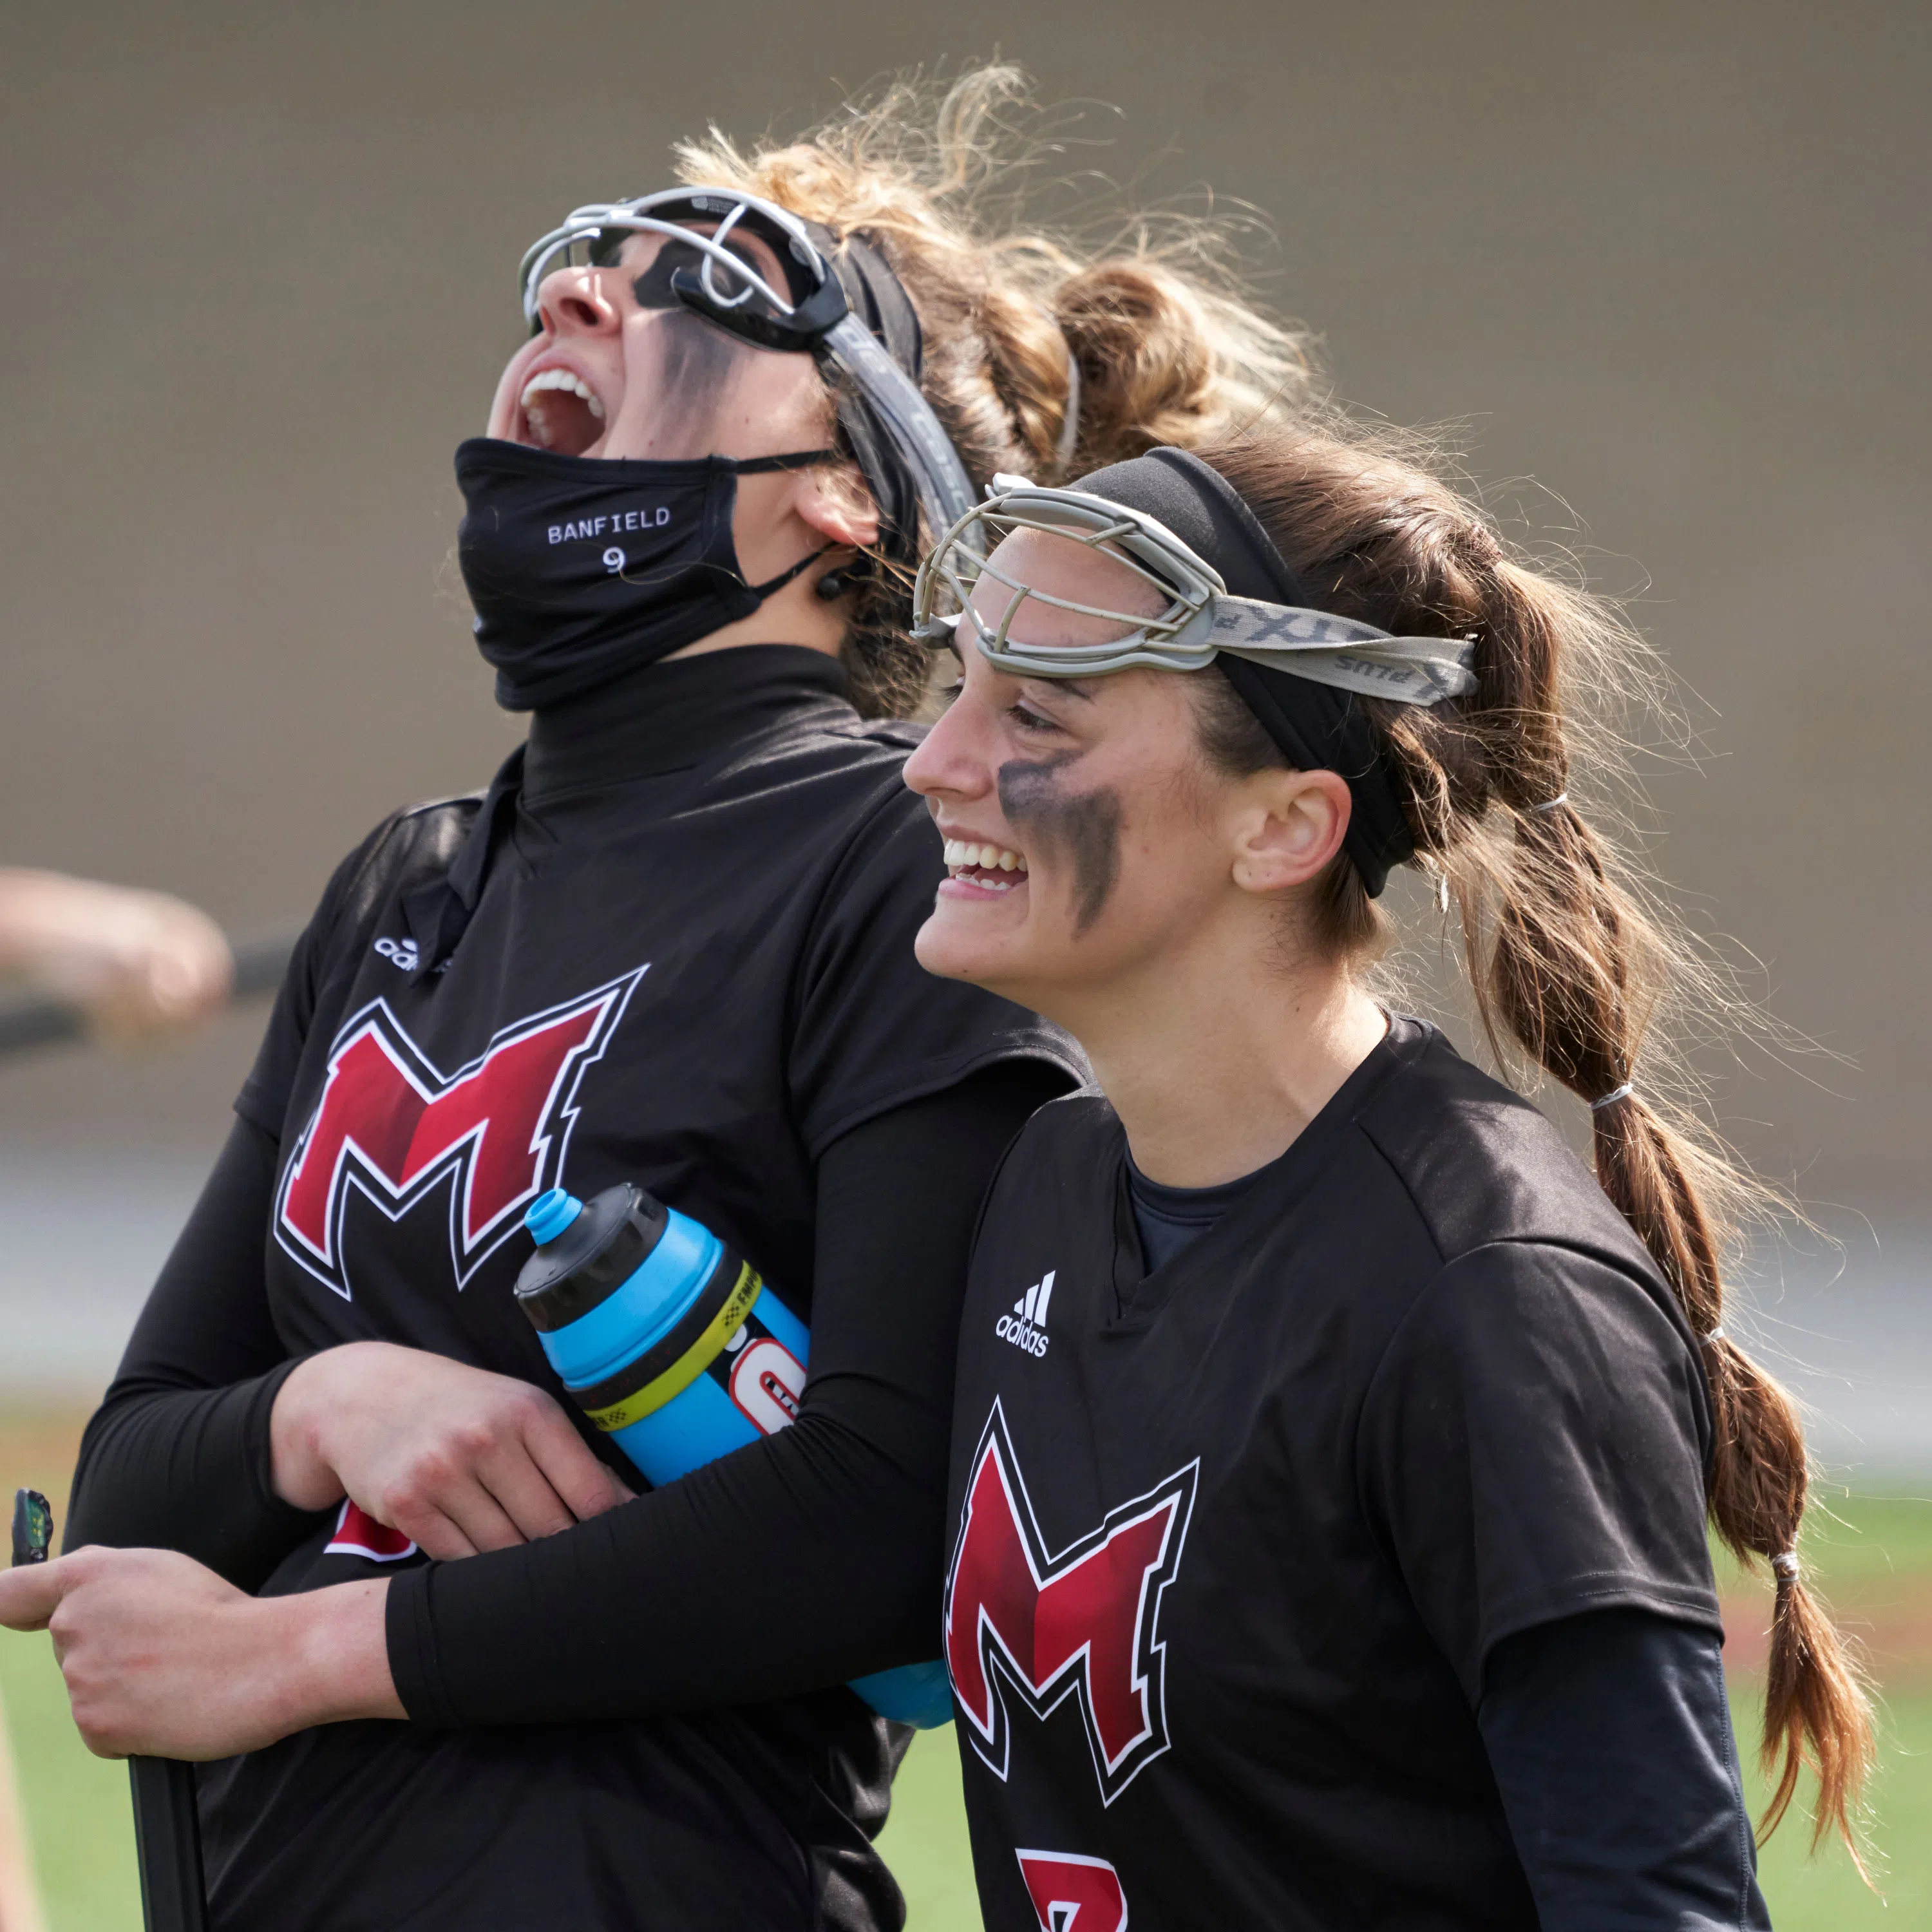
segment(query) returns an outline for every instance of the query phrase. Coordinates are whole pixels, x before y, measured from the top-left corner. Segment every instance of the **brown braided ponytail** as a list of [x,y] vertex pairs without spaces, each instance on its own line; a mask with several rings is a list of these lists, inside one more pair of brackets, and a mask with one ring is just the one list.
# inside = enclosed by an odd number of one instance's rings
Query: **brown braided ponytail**
[[[1472,637],[1478,692],[1427,711],[1366,702],[1407,794],[1418,860],[1455,902],[1475,1012],[1501,1064],[1525,1058],[1590,1106],[1598,1179],[1663,1270],[1698,1341],[1716,1426],[1707,1506],[1718,1535],[1747,1564],[1768,1564],[1776,1586],[1761,1755],[1775,1786],[1761,1827],[1767,1834],[1786,1814],[1805,1764],[1819,1780],[1813,1844],[1834,1827],[1857,1855],[1851,1818],[1873,1750],[1870,1706],[1839,1634],[1804,1586],[1796,1555],[1809,1479],[1803,1436],[1791,1398],[1724,1333],[1723,1258],[1741,1214],[1774,1196],[1738,1166],[1685,1104],[1672,1102],[1672,1020],[1735,1022],[1742,1010],[1721,976],[1569,797],[1574,748],[1592,778],[1613,760],[1606,734],[1593,734],[1582,697],[1654,690],[1647,648],[1610,608],[1508,555],[1478,511],[1391,438],[1336,422],[1210,445],[1198,452],[1235,484],[1320,607],[1401,633]],[[1320,883],[1313,903],[1319,938],[1340,956],[1366,958],[1387,944],[1388,921],[1344,854]],[[1235,775],[1280,763],[1280,754],[1222,678],[1199,680],[1204,748],[1217,766]]]

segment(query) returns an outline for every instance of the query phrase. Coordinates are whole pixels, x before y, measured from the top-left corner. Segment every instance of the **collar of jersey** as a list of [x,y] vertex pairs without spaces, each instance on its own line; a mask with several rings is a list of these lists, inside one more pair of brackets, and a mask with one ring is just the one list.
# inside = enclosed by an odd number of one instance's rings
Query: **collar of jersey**
[[1279,1222],[1310,1196],[1348,1130],[1373,1094],[1424,1049],[1434,1030],[1426,1023],[1399,1012],[1390,1012],[1388,1030],[1307,1126],[1276,1160],[1246,1177],[1247,1189],[1214,1223],[1164,1265],[1143,1275],[1136,1270],[1142,1255],[1130,1193],[1125,1130],[1114,1120],[1118,1156],[1112,1166],[1114,1227],[1113,1312],[1102,1332],[1123,1336],[1139,1333],[1153,1322],[1178,1283],[1216,1267],[1221,1245],[1232,1240],[1238,1246],[1251,1240],[1254,1216],[1264,1216],[1270,1226]]

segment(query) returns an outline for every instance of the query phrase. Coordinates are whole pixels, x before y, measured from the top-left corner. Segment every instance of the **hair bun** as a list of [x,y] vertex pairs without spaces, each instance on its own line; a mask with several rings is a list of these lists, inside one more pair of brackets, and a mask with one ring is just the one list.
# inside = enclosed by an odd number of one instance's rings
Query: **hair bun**
[[1059,481],[1060,472],[1077,473],[1058,460],[1070,400],[1070,357],[1073,350],[1057,317],[1024,293],[996,286],[982,290],[974,306],[974,316],[992,387],[1032,460],[1031,471],[1043,480]]
[[1126,459],[1162,443],[1190,446],[1199,442],[1222,413],[1212,322],[1201,298],[1182,279],[1153,260],[1119,258],[1098,262],[1069,277],[1052,294],[1053,316],[1078,364],[1081,383],[1080,423],[1072,470],[1076,474]]
[[[863,235],[891,266],[918,316],[925,345],[921,386],[976,488],[1004,470],[1058,482],[1166,442],[1191,447],[1209,435],[1300,404],[1308,388],[1309,345],[1298,328],[1266,315],[1243,292],[1236,266],[1238,221],[1164,214],[1114,230],[1102,244],[1028,224],[1021,194],[1052,140],[1018,68],[999,64],[969,68],[951,80],[901,77],[795,140],[742,148],[717,132],[677,148],[681,181],[748,190],[841,235]],[[843,655],[854,701],[866,714],[904,714],[923,701],[931,647],[904,635],[910,605],[902,573],[878,569],[861,582]],[[1064,442],[1077,370],[1076,443]]]

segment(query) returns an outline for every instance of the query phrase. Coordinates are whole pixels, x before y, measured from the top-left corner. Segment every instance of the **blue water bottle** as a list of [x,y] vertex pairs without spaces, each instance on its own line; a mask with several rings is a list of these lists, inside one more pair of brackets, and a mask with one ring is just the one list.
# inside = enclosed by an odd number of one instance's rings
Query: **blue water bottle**
[[[628,1183],[581,1201],[559,1188],[542,1195],[526,1211],[524,1223],[538,1246],[518,1276],[514,1298],[536,1328],[550,1363],[594,1426],[610,1435],[654,1486],[662,1486],[735,1448],[786,1426],[796,1418],[808,1355],[809,1332],[752,1268],[706,1228]],[[884,1717],[926,1728],[950,1722],[953,1713],[945,1666],[937,1660],[854,1679],[850,1687]]]

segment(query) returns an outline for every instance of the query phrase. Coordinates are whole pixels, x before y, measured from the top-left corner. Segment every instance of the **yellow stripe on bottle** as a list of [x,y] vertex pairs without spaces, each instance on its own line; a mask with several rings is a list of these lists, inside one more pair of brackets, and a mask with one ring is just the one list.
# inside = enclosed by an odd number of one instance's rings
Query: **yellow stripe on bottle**
[[762,1279],[745,1262],[735,1286],[716,1316],[688,1350],[661,1375],[616,1404],[600,1410],[586,1411],[587,1418],[599,1431],[614,1433],[663,1407],[694,1382],[723,1351],[728,1341],[745,1321],[763,1288]]

